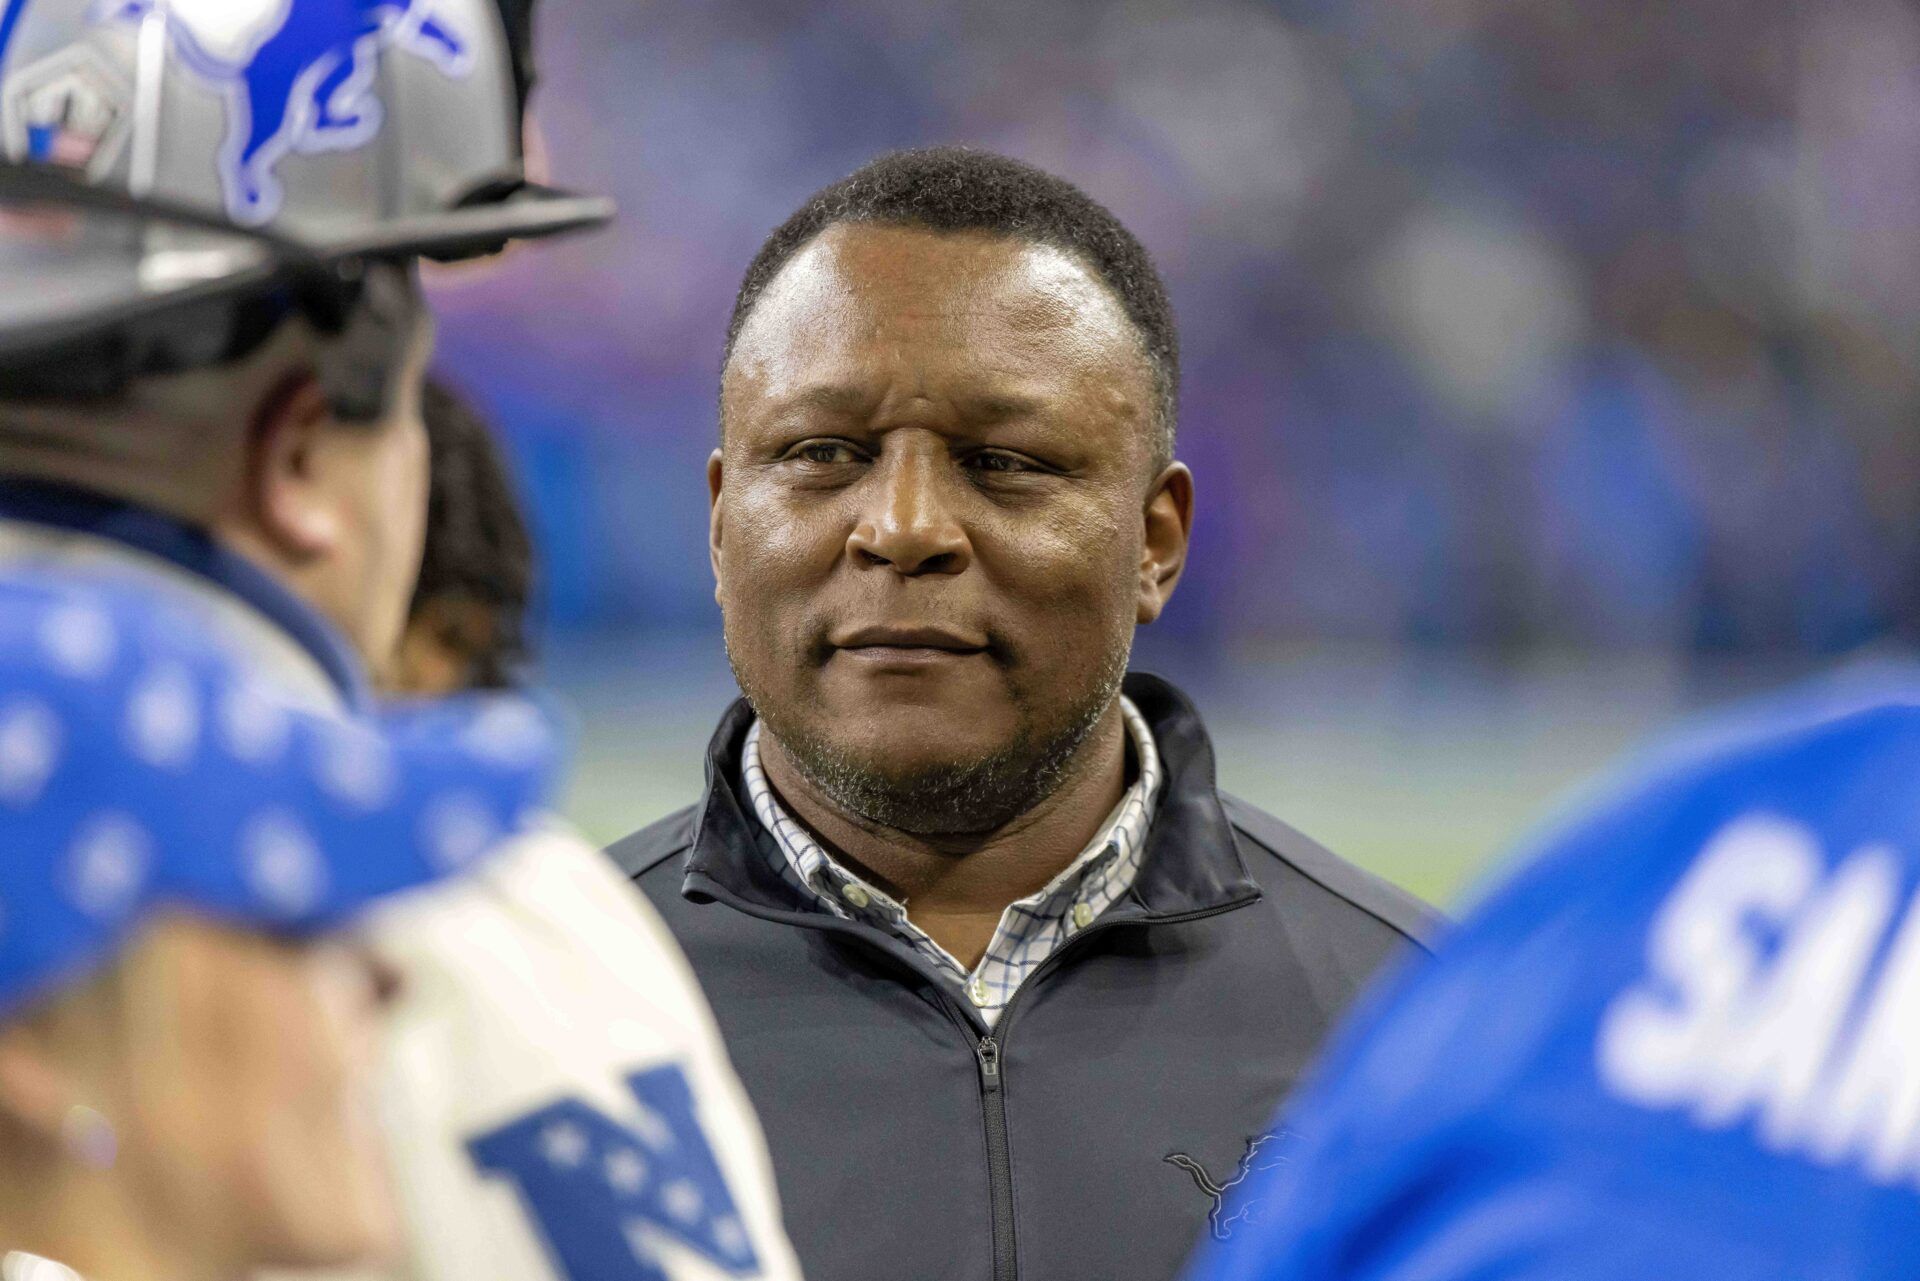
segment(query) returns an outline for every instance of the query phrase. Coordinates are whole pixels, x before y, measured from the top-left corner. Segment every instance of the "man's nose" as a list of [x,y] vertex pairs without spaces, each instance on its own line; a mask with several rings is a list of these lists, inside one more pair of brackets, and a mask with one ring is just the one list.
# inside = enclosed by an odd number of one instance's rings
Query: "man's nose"
[[883,460],[868,479],[863,505],[847,543],[848,555],[861,567],[888,567],[903,575],[958,574],[971,565],[971,543],[945,491],[951,479],[944,474],[952,467],[944,449],[904,451]]

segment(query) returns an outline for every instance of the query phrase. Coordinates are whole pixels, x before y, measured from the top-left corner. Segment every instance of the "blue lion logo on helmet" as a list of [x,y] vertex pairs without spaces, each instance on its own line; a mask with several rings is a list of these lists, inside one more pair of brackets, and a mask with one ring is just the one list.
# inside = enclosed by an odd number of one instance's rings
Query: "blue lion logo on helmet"
[[[371,142],[383,124],[384,110],[374,91],[382,55],[394,47],[427,61],[451,79],[465,76],[474,63],[471,42],[429,11],[432,0],[283,0],[260,16],[244,45],[252,51],[238,56],[212,50],[213,41],[174,5],[164,10],[169,37],[180,65],[226,93],[228,133],[217,160],[228,212],[238,224],[259,225],[272,219],[281,209],[285,191],[274,170],[285,155],[354,150]],[[137,21],[156,11],[161,0],[102,0],[95,8],[94,21]]]

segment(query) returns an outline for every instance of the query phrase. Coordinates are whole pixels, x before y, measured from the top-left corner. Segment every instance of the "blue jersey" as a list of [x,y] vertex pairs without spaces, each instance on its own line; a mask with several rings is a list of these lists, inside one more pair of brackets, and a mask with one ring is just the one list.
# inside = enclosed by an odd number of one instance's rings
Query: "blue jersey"
[[1349,1281],[1869,1281],[1920,1276],[1920,685],[1844,712],[1785,705],[1650,774],[1549,841],[1545,853],[1484,903],[1430,961],[1411,960],[1371,999],[1262,1147],[1262,1160],[1225,1193],[1227,1213],[1195,1263],[1190,1281],[1333,1278]]

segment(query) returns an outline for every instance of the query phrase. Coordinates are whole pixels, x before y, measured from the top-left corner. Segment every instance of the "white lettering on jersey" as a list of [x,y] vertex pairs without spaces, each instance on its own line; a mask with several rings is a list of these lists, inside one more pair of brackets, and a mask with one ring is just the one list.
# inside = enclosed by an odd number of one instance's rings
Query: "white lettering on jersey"
[[1797,825],[1756,817],[1729,827],[1711,841],[1654,919],[1648,945],[1649,980],[1614,1000],[1603,1021],[1599,1050],[1601,1075],[1620,1093],[1649,1106],[1673,1105],[1697,1097],[1739,1004],[1762,964],[1753,924],[1776,928],[1802,902],[1820,870],[1819,850],[1811,832]]
[[1808,1138],[1813,1157],[1835,1163],[1852,1158],[1863,1159],[1874,1178],[1888,1183],[1915,1169],[1920,1150],[1920,898],[1907,912],[1847,1057],[1838,1070],[1828,1100]]
[[1886,846],[1864,846],[1830,869],[1813,830],[1774,817],[1749,817],[1715,835],[1661,908],[1648,935],[1646,976],[1612,1000],[1602,1019],[1595,1057],[1601,1081],[1616,1095],[1646,1107],[1683,1109],[1702,1128],[1724,1129],[1751,1122],[1762,1146],[1829,1164],[1859,1163],[1879,1182],[1920,1181],[1920,901],[1908,908],[1884,960],[1874,967],[1897,916],[1901,864]]

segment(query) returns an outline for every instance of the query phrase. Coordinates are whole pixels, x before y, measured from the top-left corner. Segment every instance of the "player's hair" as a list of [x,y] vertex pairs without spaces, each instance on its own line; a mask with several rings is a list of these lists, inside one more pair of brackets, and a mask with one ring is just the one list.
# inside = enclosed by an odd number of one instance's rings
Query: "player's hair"
[[1163,462],[1172,458],[1179,385],[1179,357],[1176,324],[1165,286],[1147,251],[1113,213],[1072,183],[1024,162],[986,151],[959,146],[890,152],[813,195],[766,239],[748,268],[735,300],[727,334],[725,360],[730,362],[737,339],[762,294],[789,261],[824,230],[841,223],[872,223],[918,227],[944,232],[979,231],[1045,244],[1073,255],[1111,289],[1134,326],[1152,374],[1156,399],[1157,450]]
[[436,603],[478,605],[489,614],[493,625],[481,645],[468,635],[447,638],[471,663],[472,683],[479,688],[506,688],[532,655],[527,618],[535,583],[533,543],[507,466],[488,425],[467,401],[443,382],[429,378],[423,397],[423,417],[430,449],[431,477],[423,558],[410,612],[417,620]]

